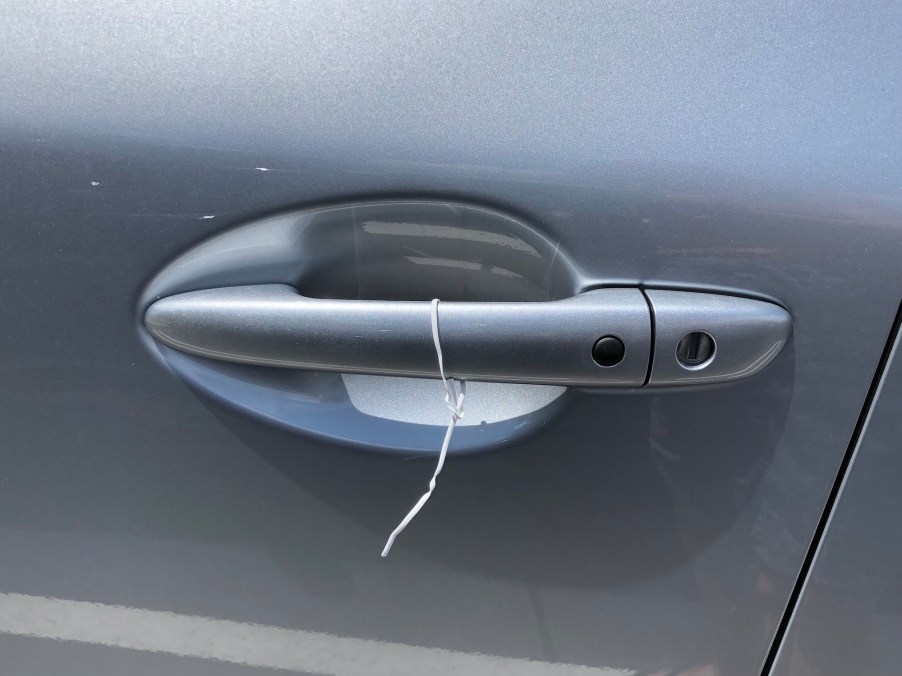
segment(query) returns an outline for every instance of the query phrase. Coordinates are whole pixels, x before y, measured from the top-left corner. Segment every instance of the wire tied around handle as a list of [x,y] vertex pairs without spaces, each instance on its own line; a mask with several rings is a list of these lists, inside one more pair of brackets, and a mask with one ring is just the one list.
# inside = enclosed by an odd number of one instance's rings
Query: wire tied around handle
[[431,323],[433,339],[437,355],[440,375],[445,391],[445,403],[451,415],[439,456],[436,468],[429,482],[429,488],[422,496],[389,536],[380,556],[387,557],[397,536],[404,530],[430,498],[436,486],[436,480],[442,470],[457,421],[463,417],[463,410],[466,388],[465,381],[460,380],[460,390],[458,391],[453,379],[446,377],[443,364],[443,356],[440,341],[438,319],[438,305],[440,301],[436,298],[431,301]]

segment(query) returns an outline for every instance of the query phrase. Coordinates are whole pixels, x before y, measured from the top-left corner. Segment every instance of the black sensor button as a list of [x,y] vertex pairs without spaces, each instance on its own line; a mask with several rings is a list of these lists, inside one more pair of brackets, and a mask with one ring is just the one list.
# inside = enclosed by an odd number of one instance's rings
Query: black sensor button
[[592,356],[596,363],[604,367],[611,367],[616,365],[622,361],[625,353],[625,347],[623,341],[619,338],[612,335],[608,335],[600,338],[594,345],[592,349]]

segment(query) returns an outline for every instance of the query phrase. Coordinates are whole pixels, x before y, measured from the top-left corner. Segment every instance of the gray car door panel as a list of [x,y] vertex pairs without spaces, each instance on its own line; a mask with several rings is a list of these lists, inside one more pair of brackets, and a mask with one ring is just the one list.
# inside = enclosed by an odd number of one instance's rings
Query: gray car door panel
[[900,509],[899,485],[902,478],[902,457],[899,452],[902,436],[899,412],[902,408],[902,368],[900,364],[898,330],[902,315],[901,310],[885,366],[881,373],[857,442],[831,508],[825,515],[825,529],[810,566],[800,581],[800,598],[795,605],[777,653],[773,674],[892,674],[897,673],[902,655],[898,639],[902,630],[902,589],[899,572],[902,567],[902,541],[898,524]]
[[[103,0],[96,4],[18,3],[0,26],[0,224],[0,671],[17,674],[410,673],[760,674],[859,419],[901,297],[902,84],[893,58],[901,39],[899,8],[887,2],[864,6],[527,6],[424,3],[414,6],[279,2],[222,8],[214,3],[129,5]],[[141,310],[150,280],[194,246],[268,216],[330,205],[426,199],[491,209],[526,223],[571,263],[582,289],[625,287],[703,292],[771,301],[790,313],[793,333],[779,355],[761,371],[736,383],[656,390],[572,388],[508,428],[489,420],[490,443],[479,440],[480,424],[460,428],[461,453],[451,453],[434,496],[383,560],[383,540],[426,487],[444,431],[441,417],[414,424],[412,395],[382,396],[365,426],[328,407],[352,385],[309,371],[227,371],[198,357],[168,356],[146,334]],[[441,386],[415,392],[443,412]],[[466,422],[482,422],[476,396]]]

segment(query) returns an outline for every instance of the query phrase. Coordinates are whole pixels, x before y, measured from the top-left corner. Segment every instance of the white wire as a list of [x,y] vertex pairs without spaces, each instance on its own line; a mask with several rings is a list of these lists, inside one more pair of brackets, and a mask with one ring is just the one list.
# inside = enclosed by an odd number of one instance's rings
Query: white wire
[[443,364],[443,356],[439,337],[438,318],[438,309],[439,299],[433,299],[431,305],[431,322],[433,339],[437,355],[440,374],[445,391],[445,404],[451,412],[451,416],[441,449],[436,468],[429,482],[429,488],[422,496],[389,536],[380,556],[387,557],[397,536],[404,530],[430,498],[436,486],[436,479],[442,470],[450,443],[457,421],[463,417],[463,406],[465,397],[466,385],[465,381],[460,381],[460,392],[458,393],[453,380],[445,376]]

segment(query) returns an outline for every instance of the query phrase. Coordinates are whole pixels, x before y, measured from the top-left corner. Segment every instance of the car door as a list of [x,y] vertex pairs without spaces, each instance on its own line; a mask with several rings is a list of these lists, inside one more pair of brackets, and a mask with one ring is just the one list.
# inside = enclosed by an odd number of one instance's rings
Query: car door
[[[0,29],[0,188],[2,324],[0,331],[0,668],[9,674],[521,674],[760,674],[773,661],[776,637],[853,436],[901,297],[899,11],[895,4],[596,4],[272,2],[99,2],[24,2],[9,6]],[[282,307],[278,296],[213,301],[228,313],[206,324],[193,304],[177,327],[214,326],[195,343],[148,325],[149,309],[183,294],[262,286],[320,301],[317,318],[286,326],[259,312]],[[384,540],[428,486],[448,422],[428,320],[436,296],[452,375],[473,381],[434,494],[383,559]],[[609,334],[624,342],[623,366],[593,363],[593,345]],[[770,349],[761,349],[762,308],[787,319]],[[417,328],[407,342],[396,303],[415,302]],[[330,360],[308,358],[295,330],[310,331]],[[558,310],[590,295],[597,315]],[[240,354],[219,342],[226,333],[243,341]],[[356,311],[362,319],[350,330],[333,328]],[[731,368],[706,377],[730,355]]]
[[864,416],[853,452],[847,457],[848,469],[837,483],[829,509],[822,520],[823,534],[812,553],[802,581],[797,586],[799,598],[785,618],[773,674],[846,674],[893,674],[898,668],[900,652],[898,643],[901,593],[899,584],[900,542],[896,520],[898,516],[900,464],[898,449],[901,439],[898,413],[902,388],[899,367],[899,328],[902,318],[900,311]]

